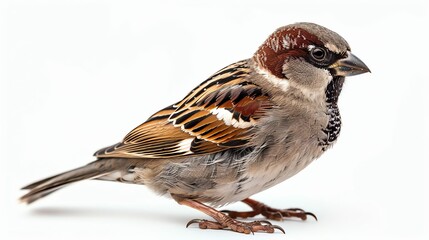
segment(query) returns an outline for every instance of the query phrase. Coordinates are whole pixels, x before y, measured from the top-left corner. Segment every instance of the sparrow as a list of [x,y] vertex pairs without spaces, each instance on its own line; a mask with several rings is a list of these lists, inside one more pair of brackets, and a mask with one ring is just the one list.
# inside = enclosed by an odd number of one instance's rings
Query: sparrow
[[[264,220],[248,222],[236,219],[253,217],[260,214],[271,221],[295,217],[304,220],[311,216],[317,219],[315,215],[298,208],[274,209],[249,197],[273,186],[295,175],[320,156],[335,143],[340,133],[341,123],[338,101],[346,76],[350,76],[370,72],[369,68],[351,52],[349,45],[339,34],[317,24],[303,22],[280,27],[260,46],[251,58],[234,63],[220,70],[196,87],[180,101],[158,111],[126,135],[122,141],[94,153],[96,160],[82,167],[47,178],[24,187],[29,192],[20,198],[21,202],[29,204],[68,185],[82,180],[93,179],[145,185],[158,194],[170,197],[180,204],[196,209],[210,216],[213,220],[193,219],[186,225],[197,224],[202,229],[228,229],[236,232],[250,234],[258,231],[272,233],[277,229],[284,233],[283,229]],[[216,210],[217,207],[240,201],[251,207],[252,211],[245,212]]]

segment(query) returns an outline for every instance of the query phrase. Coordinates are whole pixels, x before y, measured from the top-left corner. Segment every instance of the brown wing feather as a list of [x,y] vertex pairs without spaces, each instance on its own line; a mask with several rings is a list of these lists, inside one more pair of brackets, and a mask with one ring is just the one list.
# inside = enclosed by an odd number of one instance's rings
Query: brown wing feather
[[213,91],[209,88],[210,92],[202,97],[197,96],[196,100],[185,102],[178,106],[178,109],[170,118],[174,125],[193,136],[221,145],[232,147],[244,144],[250,139],[252,135],[249,130],[255,125],[257,119],[263,116],[267,109],[271,108],[272,106],[267,95],[265,95],[257,85],[242,81],[232,86],[225,86],[222,88],[217,88]]
[[126,136],[122,142],[100,150],[95,153],[96,157],[155,158],[164,158],[213,153],[246,145],[252,136],[252,129],[258,119],[262,117],[272,105],[267,95],[256,85],[245,80],[250,72],[245,60],[231,65],[219,71],[192,91],[180,102],[161,110],[153,115],[144,123],[134,129]]

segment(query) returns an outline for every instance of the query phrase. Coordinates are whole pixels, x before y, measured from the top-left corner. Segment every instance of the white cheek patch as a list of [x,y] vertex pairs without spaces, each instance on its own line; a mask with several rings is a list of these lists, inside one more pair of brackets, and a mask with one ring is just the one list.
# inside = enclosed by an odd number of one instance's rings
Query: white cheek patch
[[231,126],[231,125],[236,128],[248,128],[252,126],[253,126],[252,122],[248,122],[243,120],[240,118],[237,120],[233,118],[233,114],[229,111],[223,108],[216,108],[209,111],[214,115],[218,118],[218,119],[223,121],[227,126]]
[[286,79],[281,79],[272,74],[266,70],[259,67],[257,67],[257,73],[263,76],[271,83],[275,86],[279,88],[283,91],[285,92],[288,90],[289,86],[289,81]]
[[317,77],[318,81],[324,83],[322,84],[321,84],[319,89],[312,89],[297,85],[296,88],[299,89],[306,98],[311,101],[317,101],[322,99],[324,101],[325,96],[325,92],[324,89],[329,83],[333,78],[329,71],[325,69],[319,69],[320,72]]

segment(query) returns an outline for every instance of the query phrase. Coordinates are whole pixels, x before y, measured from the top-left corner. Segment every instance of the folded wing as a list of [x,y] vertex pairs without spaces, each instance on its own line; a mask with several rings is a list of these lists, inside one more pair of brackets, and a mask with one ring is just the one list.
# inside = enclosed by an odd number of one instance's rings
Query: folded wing
[[266,114],[267,110],[273,107],[269,97],[259,86],[247,81],[250,71],[245,60],[231,65],[219,71],[192,91],[180,102],[170,106],[154,114],[145,122],[133,130],[118,144],[99,150],[94,155],[100,158],[109,157],[144,158],[175,158],[184,156],[216,153],[231,148],[249,146],[249,141],[252,137],[252,131],[258,120]]

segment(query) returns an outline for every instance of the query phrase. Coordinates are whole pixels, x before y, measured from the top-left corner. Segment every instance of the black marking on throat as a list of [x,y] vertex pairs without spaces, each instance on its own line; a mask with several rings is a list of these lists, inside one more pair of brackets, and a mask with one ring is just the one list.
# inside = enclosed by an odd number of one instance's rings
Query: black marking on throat
[[329,120],[327,126],[321,130],[326,134],[326,137],[322,139],[319,139],[319,146],[321,146],[323,151],[326,151],[337,139],[340,133],[341,127],[341,118],[338,106],[338,99],[342,89],[344,82],[345,78],[338,76],[333,78],[333,79],[328,85],[325,91],[327,111],[326,114],[329,115]]

